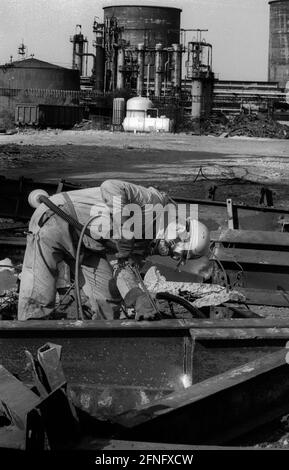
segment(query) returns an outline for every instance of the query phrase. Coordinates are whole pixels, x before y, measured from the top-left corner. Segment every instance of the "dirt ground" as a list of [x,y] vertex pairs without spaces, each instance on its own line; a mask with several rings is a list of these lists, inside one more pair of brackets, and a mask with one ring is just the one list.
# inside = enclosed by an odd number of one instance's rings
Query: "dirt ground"
[[[30,177],[37,181],[56,181],[61,178],[89,186],[97,185],[107,178],[120,178],[142,184],[146,186],[153,185],[163,190],[169,191],[172,196],[179,196],[207,198],[210,185],[217,185],[216,199],[223,200],[227,197],[232,197],[234,201],[254,204],[259,202],[260,190],[262,186],[270,187],[275,193],[274,203],[283,206],[289,199],[287,184],[289,176],[289,143],[285,140],[233,138],[229,139],[181,134],[157,134],[153,135],[116,133],[96,131],[68,131],[52,130],[48,131],[20,133],[10,136],[0,134],[0,174],[14,178],[21,176]],[[203,174],[195,181],[201,166]]]

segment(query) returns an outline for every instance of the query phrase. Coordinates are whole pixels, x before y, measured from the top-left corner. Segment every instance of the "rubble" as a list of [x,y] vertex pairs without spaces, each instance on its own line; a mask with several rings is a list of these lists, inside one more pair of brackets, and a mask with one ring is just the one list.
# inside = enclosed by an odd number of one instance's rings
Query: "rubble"
[[205,135],[212,135],[222,137],[245,136],[259,138],[266,138],[289,139],[289,127],[279,123],[266,115],[260,113],[258,114],[247,114],[243,113],[238,115],[227,118],[223,115],[213,117],[202,121],[201,124],[201,133]]
[[80,123],[76,123],[73,128],[73,130],[82,130],[80,131],[90,130],[94,128],[93,125],[92,120],[83,119]]
[[7,258],[0,261],[0,320],[7,319],[11,319],[16,318],[17,314],[18,292],[18,276],[15,269],[12,264],[12,261],[8,258]]
[[18,277],[15,272],[15,269],[13,268],[12,261],[8,258],[5,259],[0,261],[0,296],[1,296],[7,291],[15,290],[17,287],[17,283]]
[[191,302],[192,306],[199,308],[210,306],[217,306],[229,301],[236,302],[241,302],[246,300],[245,296],[236,290],[228,290],[224,287],[216,284],[210,284],[186,282],[177,282],[167,281],[165,277],[161,275],[156,267],[152,266],[147,272],[144,279],[144,282],[149,291],[153,294],[161,292],[167,292],[174,295],[180,295],[180,293],[184,292],[192,294],[196,299]]

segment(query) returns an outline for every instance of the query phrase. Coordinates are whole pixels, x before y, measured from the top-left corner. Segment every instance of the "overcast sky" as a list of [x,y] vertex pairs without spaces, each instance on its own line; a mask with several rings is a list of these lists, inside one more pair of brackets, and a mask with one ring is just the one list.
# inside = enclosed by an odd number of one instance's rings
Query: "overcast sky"
[[143,4],[178,7],[182,9],[181,28],[202,28],[210,30],[204,37],[213,44],[214,70],[222,79],[257,80],[267,80],[269,13],[268,0],[147,0],[125,1],[79,0],[0,0],[0,15],[1,19],[0,42],[0,63],[8,62],[11,54],[17,60],[17,48],[23,39],[28,48],[28,54],[34,54],[37,58],[65,66],[71,66],[71,50],[72,46],[69,41],[69,37],[74,34],[76,24],[81,24],[84,33],[90,41],[90,50],[93,37],[92,32],[92,24],[95,15],[103,19],[102,6],[117,4]]

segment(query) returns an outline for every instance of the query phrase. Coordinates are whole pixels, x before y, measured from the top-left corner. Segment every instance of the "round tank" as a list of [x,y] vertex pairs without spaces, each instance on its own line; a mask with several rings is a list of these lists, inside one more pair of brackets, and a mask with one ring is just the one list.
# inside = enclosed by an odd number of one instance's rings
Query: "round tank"
[[279,82],[280,87],[285,87],[286,82],[289,80],[289,0],[275,0],[269,2],[270,6],[270,28],[269,51],[269,81]]
[[40,89],[63,90],[73,90],[78,91],[80,88],[80,78],[79,71],[65,68],[32,58],[13,62],[11,64],[0,66],[0,88],[17,89]]
[[136,46],[143,43],[146,47],[155,47],[156,43],[161,43],[165,48],[175,43],[179,43],[180,39],[180,21],[181,9],[168,7],[152,6],[143,6],[119,5],[117,6],[110,6],[104,7],[104,20],[113,17],[117,18],[118,26],[125,28],[121,34],[122,39],[130,46]]
[[136,97],[129,99],[127,102],[127,115],[130,116],[134,114],[143,114],[147,112],[147,110],[153,108],[153,104],[148,98],[142,97]]

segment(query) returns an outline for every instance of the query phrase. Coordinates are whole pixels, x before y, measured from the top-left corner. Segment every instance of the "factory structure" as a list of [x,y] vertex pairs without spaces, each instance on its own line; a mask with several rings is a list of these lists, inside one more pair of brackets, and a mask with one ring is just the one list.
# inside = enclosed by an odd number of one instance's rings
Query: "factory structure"
[[[193,119],[199,119],[201,115],[209,115],[211,111],[214,79],[212,68],[212,45],[205,42],[201,30],[185,30],[181,28],[181,10],[177,8],[154,6],[141,6],[121,5],[104,7],[103,21],[99,22],[95,19],[93,25],[94,39],[93,43],[94,53],[88,53],[87,42],[79,24],[75,35],[71,37],[72,46],[72,68],[79,70],[82,86],[92,98],[86,103],[95,109],[98,114],[105,114],[105,108],[112,107],[112,125],[117,128],[122,125],[125,117],[125,107],[122,100],[129,97],[134,100],[129,103],[126,130],[146,130],[153,129],[158,130],[161,122],[165,123],[163,130],[171,128],[164,119],[163,112],[173,121],[186,115]],[[93,68],[90,77],[87,76],[87,57],[92,57]],[[115,96],[113,104],[108,99],[108,95]],[[186,42],[187,35],[192,35],[194,39]],[[142,123],[145,115],[149,120],[147,124]]]
[[[182,9],[160,6],[119,5],[103,7],[103,20],[95,18],[93,24],[94,41],[90,45],[82,30],[81,25],[76,25],[76,33],[69,38],[72,45],[72,56],[71,69],[65,68],[39,60],[33,57],[23,58],[25,46],[19,49],[22,56],[19,60],[0,66],[0,115],[4,109],[14,113],[17,124],[33,124],[39,113],[37,106],[46,107],[46,114],[54,109],[57,115],[74,116],[67,122],[68,126],[84,116],[100,122],[106,119],[114,129],[121,129],[126,118],[126,130],[180,130],[180,123],[189,122],[193,123],[210,116],[212,112],[221,111],[229,113],[239,112],[243,104],[253,103],[258,107],[269,108],[276,101],[284,100],[284,90],[289,79],[289,0],[270,0],[270,33],[268,82],[224,81],[216,79],[212,68],[213,46],[205,41],[206,30],[182,28]],[[150,119],[148,125],[140,124],[145,119]],[[168,125],[165,117],[171,121]]]

